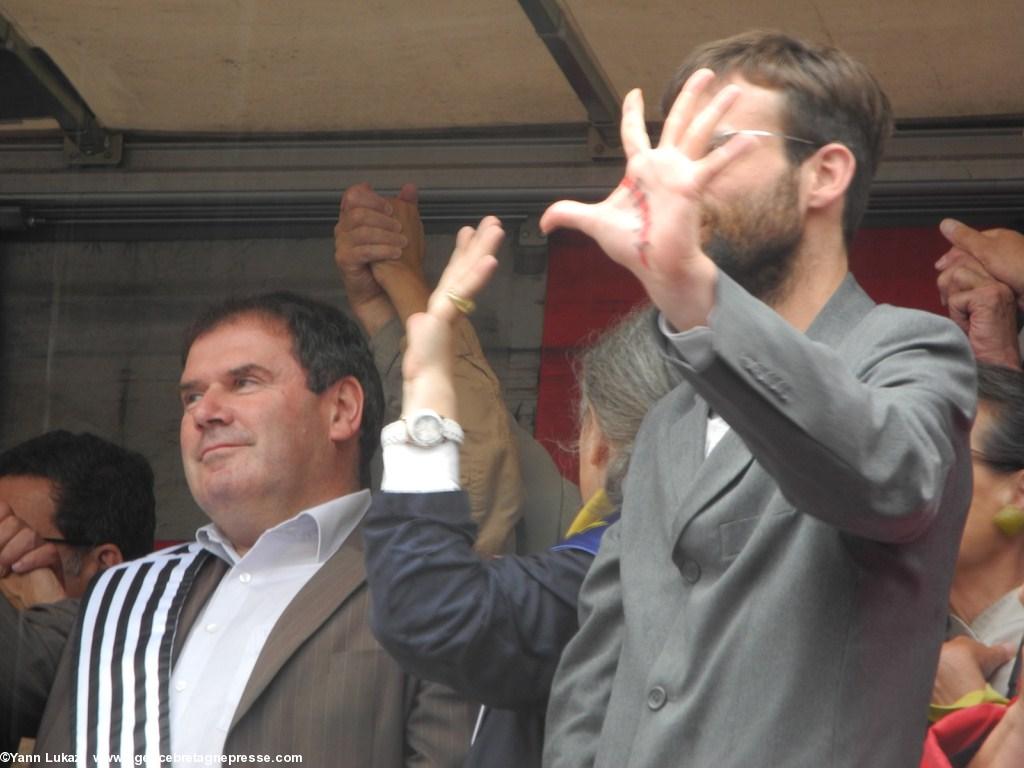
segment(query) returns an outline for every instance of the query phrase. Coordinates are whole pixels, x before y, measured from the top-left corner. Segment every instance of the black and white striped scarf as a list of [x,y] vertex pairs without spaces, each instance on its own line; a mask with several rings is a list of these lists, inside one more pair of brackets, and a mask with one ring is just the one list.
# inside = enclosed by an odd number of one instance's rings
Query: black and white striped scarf
[[112,755],[120,756],[120,764],[133,765],[137,756],[144,756],[148,765],[160,765],[162,755],[171,754],[169,727],[169,682],[173,639],[182,605],[207,551],[194,543],[165,550],[106,570],[93,583],[84,601],[79,618],[79,649],[74,673],[72,739],[79,768],[110,764]]

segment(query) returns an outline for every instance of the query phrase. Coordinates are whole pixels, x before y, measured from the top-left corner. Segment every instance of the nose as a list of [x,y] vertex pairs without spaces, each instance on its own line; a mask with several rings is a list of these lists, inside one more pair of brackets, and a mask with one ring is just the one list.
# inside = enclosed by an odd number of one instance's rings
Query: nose
[[205,428],[212,426],[229,424],[232,420],[230,408],[228,406],[226,394],[218,384],[214,384],[206,389],[197,402],[188,410],[198,428]]

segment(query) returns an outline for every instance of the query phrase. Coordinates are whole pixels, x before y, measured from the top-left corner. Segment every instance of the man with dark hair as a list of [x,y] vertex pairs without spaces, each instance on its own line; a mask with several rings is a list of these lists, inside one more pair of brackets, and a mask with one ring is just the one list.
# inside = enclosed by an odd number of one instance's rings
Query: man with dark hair
[[93,575],[123,561],[140,557],[152,551],[155,525],[155,505],[152,468],[140,453],[127,450],[89,433],[73,434],[65,430],[55,430],[21,443],[0,454],[0,502],[6,503],[13,513],[43,538],[55,545],[59,556],[57,574],[68,597],[81,597]]
[[231,299],[210,308],[197,318],[186,332],[182,355],[183,366],[187,361],[188,353],[198,337],[239,316],[250,315],[285,325],[291,337],[291,352],[306,374],[306,385],[311,392],[321,395],[330,385],[347,376],[354,377],[363,389],[363,428],[359,435],[359,481],[364,488],[370,485],[369,469],[371,461],[379,445],[379,432],[384,408],[382,387],[372,359],[362,354],[363,338],[357,326],[347,320],[339,310],[288,292],[277,292],[257,296]]
[[[121,762],[213,761],[239,755],[300,756],[304,763],[361,766],[458,766],[468,747],[472,711],[447,689],[407,677],[370,634],[360,523],[370,501],[362,479],[379,439],[382,400],[380,384],[367,347],[354,323],[335,308],[285,292],[226,302],[204,314],[188,333],[179,392],[183,411],[180,434],[183,464],[191,493],[212,522],[197,532],[196,541],[107,571],[94,582],[64,652],[38,733],[36,751],[43,755],[77,754],[82,764],[104,764],[114,755]],[[48,669],[55,642],[53,625],[23,621],[20,633],[8,610],[0,619],[0,632],[34,669]],[[40,700],[38,683],[35,691],[5,690],[0,709]],[[13,713],[30,726],[35,711]],[[0,664],[0,675],[15,676]]]
[[637,276],[660,311],[657,326],[665,353],[678,367],[685,381],[651,410],[638,436],[625,488],[621,521],[607,532],[580,596],[581,628],[563,654],[548,710],[545,766],[582,766],[909,766],[920,757],[924,717],[944,626],[951,573],[971,489],[968,433],[975,406],[974,365],[966,341],[952,323],[936,315],[874,304],[849,273],[847,253],[890,120],[886,99],[867,70],[839,51],[760,31],[700,47],[679,71],[659,143],[651,147],[638,90],[625,97],[622,122],[626,177],[605,201],[592,206],[561,200],[544,213],[542,228],[579,228]]

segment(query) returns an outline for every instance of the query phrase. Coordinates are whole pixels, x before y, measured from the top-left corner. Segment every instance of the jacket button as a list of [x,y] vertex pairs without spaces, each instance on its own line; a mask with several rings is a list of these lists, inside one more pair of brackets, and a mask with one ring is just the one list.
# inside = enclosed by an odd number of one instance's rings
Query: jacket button
[[691,584],[695,584],[700,580],[701,574],[701,569],[698,563],[693,560],[688,560],[683,564],[682,571],[682,575],[685,581]]
[[664,688],[660,686],[655,686],[649,691],[647,700],[648,706],[652,711],[657,711],[663,707],[667,699],[667,694]]

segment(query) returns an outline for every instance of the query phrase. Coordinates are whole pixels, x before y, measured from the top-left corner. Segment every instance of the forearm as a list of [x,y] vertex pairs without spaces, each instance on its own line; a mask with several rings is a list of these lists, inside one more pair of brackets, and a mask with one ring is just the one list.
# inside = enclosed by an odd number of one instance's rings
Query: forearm
[[500,384],[486,360],[470,323],[464,319],[456,323],[450,397],[454,397],[455,405],[446,406],[443,402],[421,400],[415,391],[404,410],[402,400],[402,361],[403,329],[394,318],[369,341],[384,385],[386,408],[385,421],[393,421],[403,412],[418,407],[431,407],[449,417],[457,417],[465,433],[465,442],[460,448],[459,476],[460,485],[469,495],[473,520],[480,525],[477,547],[478,552],[492,554],[505,552],[520,511],[522,496],[518,451],[509,416],[502,397]]
[[401,262],[380,262],[373,265],[372,270],[374,276],[385,293],[399,318],[404,325],[410,316],[419,312],[426,311],[430,292],[422,272]]
[[415,688],[415,694],[405,722],[405,754],[404,761],[406,768],[461,768],[470,745],[472,730],[479,707],[475,702],[467,701],[445,686],[423,681],[411,681]]
[[449,685],[468,697],[496,706],[507,707],[545,699],[563,647],[576,629],[576,593],[592,558],[580,552],[551,552],[535,557],[479,558],[472,549],[476,527],[469,519],[465,493],[438,493],[434,494],[381,494],[374,501],[365,523],[367,575],[373,602],[372,626],[383,646],[413,674]]
[[390,322],[399,316],[388,297],[384,295],[378,295],[370,299],[357,303],[350,302],[350,309],[368,337],[372,339]]
[[55,676],[60,657],[77,615],[78,601],[64,601],[24,611],[17,611],[6,599],[0,598],[0,646],[4,649],[0,656],[0,748],[16,747],[18,737],[35,735]]
[[506,552],[522,506],[523,492],[517,442],[512,432],[511,417],[506,407],[499,381],[484,355],[469,319],[462,318],[455,325],[455,356],[453,380],[460,422],[465,432],[465,440],[460,449],[460,485],[468,493],[472,518],[480,527],[476,544],[477,552],[484,554],[500,554]]

